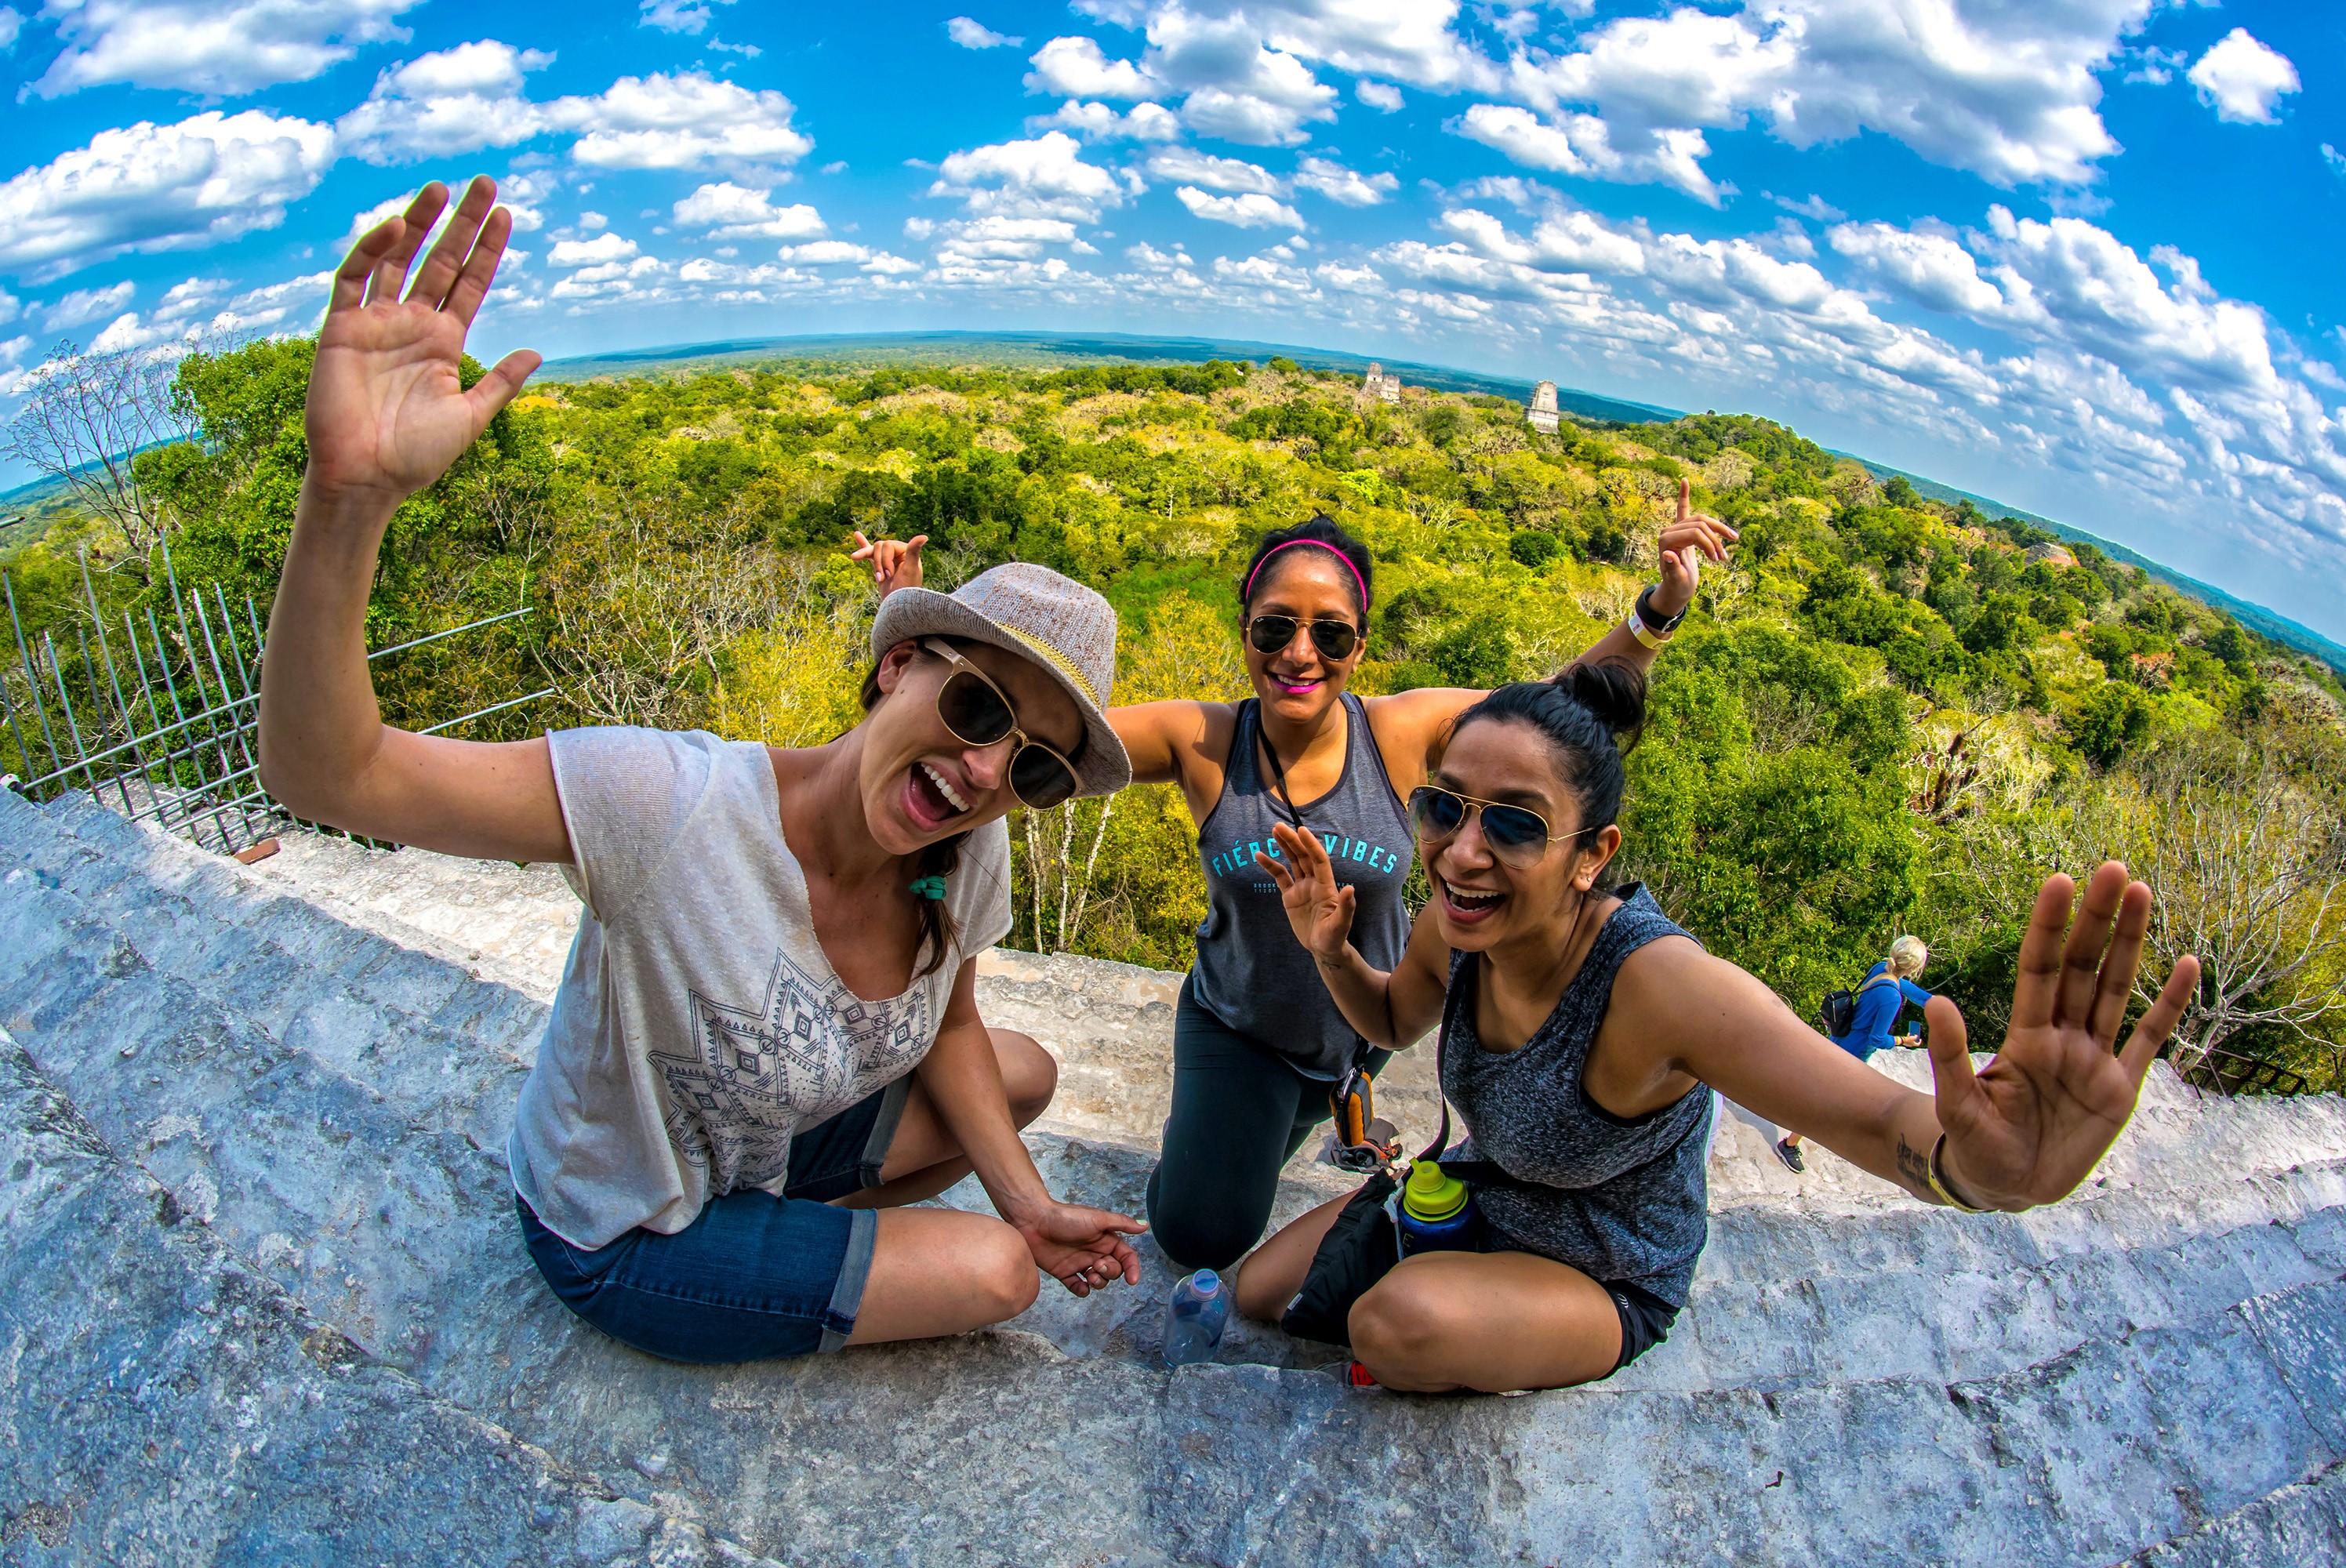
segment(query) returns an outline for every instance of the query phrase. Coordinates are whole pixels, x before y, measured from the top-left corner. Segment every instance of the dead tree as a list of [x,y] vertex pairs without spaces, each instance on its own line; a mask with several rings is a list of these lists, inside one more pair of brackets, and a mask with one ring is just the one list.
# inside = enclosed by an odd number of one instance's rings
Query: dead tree
[[10,423],[0,450],[46,478],[61,482],[83,511],[117,529],[132,557],[142,558],[164,539],[165,521],[159,502],[142,489],[134,473],[134,460],[138,452],[188,433],[169,395],[177,360],[151,349],[86,351],[68,341],[61,342],[28,377],[26,401]]

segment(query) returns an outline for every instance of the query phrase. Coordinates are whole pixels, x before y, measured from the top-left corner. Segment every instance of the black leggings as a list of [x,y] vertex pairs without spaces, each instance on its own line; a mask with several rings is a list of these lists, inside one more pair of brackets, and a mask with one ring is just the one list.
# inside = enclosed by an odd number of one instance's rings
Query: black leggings
[[[1261,1237],[1270,1215],[1280,1171],[1321,1123],[1330,1118],[1329,1083],[1303,1075],[1274,1051],[1235,1031],[1197,1003],[1186,981],[1177,1005],[1174,1041],[1175,1074],[1170,1114],[1165,1126],[1159,1162],[1148,1185],[1147,1204],[1153,1234],[1165,1256],[1185,1268],[1229,1268]],[[1374,1050],[1367,1066],[1372,1075],[1382,1071],[1392,1053]]]

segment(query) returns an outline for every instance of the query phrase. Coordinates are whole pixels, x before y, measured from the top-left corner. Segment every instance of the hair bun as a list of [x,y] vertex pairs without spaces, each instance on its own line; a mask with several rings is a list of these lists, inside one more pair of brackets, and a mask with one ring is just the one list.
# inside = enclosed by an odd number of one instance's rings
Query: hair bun
[[1628,665],[1611,661],[1577,663],[1552,677],[1552,683],[1587,711],[1612,734],[1617,746],[1625,752],[1634,747],[1646,721],[1647,684],[1644,673]]

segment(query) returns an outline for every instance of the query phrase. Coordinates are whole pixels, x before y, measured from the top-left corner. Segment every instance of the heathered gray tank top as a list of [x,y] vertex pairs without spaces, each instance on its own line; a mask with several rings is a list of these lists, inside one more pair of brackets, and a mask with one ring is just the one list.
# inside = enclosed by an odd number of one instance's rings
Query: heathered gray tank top
[[1715,1095],[1703,1086],[1644,1116],[1625,1120],[1600,1108],[1586,1092],[1583,1072],[1620,966],[1632,952],[1661,936],[1690,934],[1668,920],[1641,884],[1615,890],[1624,902],[1609,917],[1550,1015],[1523,1047],[1505,1053],[1483,1050],[1474,1022],[1477,954],[1454,951],[1440,1046],[1442,1089],[1470,1131],[1459,1157],[1489,1160],[1538,1189],[1477,1188],[1474,1197],[1490,1224],[1516,1247],[1569,1265],[1605,1285],[1626,1280],[1682,1307],[1707,1236],[1707,1160]]
[[[1330,996],[1311,958],[1289,926],[1277,884],[1253,862],[1253,853],[1280,854],[1270,829],[1292,819],[1266,786],[1258,759],[1259,703],[1250,697],[1239,708],[1221,798],[1199,830],[1198,842],[1208,886],[1209,911],[1198,930],[1191,998],[1230,1028],[1282,1054],[1306,1075],[1332,1080],[1347,1070],[1359,1038]],[[1362,702],[1346,693],[1347,749],[1343,770],[1331,790],[1296,808],[1327,849],[1339,883],[1357,889],[1352,942],[1372,966],[1390,972],[1406,946],[1411,923],[1402,895],[1415,846],[1404,811],[1387,778]]]

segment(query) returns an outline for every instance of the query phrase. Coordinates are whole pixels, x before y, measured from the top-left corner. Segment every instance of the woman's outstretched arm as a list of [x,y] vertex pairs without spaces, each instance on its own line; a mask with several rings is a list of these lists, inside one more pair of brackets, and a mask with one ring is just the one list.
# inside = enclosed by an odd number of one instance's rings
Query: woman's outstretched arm
[[1759,980],[1683,942],[1654,943],[1623,965],[1606,1029],[1658,1042],[1653,1065],[1691,1074],[1756,1114],[1804,1135],[1926,1201],[1943,1202],[1932,1183],[1930,1159],[1944,1133],[1940,1172],[1954,1196],[1975,1207],[2014,1211],[2060,1200],[2088,1175],[2129,1119],[2150,1063],[2175,1026],[2199,975],[2196,959],[2183,959],[2121,1048],[2116,1039],[2146,944],[2150,891],[2112,861],[2093,874],[2073,922],[2074,882],[2056,874],[2040,891],[2022,947],[2010,1026],[1994,1061],[1974,1074],[1961,1012],[1943,996],[1931,1001],[1929,1043],[1936,1095],[1919,1095],[1872,1071],[1804,1026]]
[[511,353],[468,392],[458,380],[466,333],[488,290],[512,226],[486,178],[473,181],[441,239],[407,281],[419,247],[448,200],[445,187],[428,184],[402,217],[387,219],[359,239],[336,273],[311,373],[305,418],[310,457],[267,637],[260,708],[260,782],[295,814],[379,839],[471,857],[564,862],[572,858],[545,739],[493,746],[411,734],[382,724],[366,662],[363,619],[382,534],[398,504],[436,479],[470,446],[539,362],[534,351]]

